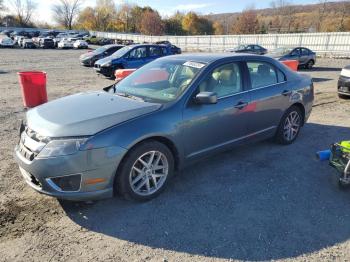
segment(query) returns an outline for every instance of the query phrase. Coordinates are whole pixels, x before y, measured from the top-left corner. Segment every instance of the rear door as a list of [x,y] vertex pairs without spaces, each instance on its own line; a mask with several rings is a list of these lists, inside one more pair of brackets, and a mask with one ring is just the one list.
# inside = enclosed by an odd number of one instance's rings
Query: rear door
[[250,95],[251,105],[250,103],[249,110],[250,120],[248,124],[248,132],[252,135],[267,135],[273,133],[278,125],[281,118],[284,112],[290,105],[290,100],[291,90],[289,90],[284,73],[272,64],[267,62],[250,60],[246,63],[251,84]]
[[304,48],[301,48],[301,51],[299,63],[302,64],[306,64],[309,60],[310,53],[308,49]]
[[[183,128],[185,152],[187,158],[190,158],[204,155],[208,152],[238,143],[242,141],[247,132],[247,115],[245,110],[249,103],[249,94],[245,91],[245,87],[243,79],[242,67],[240,61],[218,65],[211,71],[199,85],[193,94],[191,99],[185,107],[183,111],[183,117],[184,121]],[[218,99],[216,104],[199,105],[194,102],[194,96],[200,92],[216,92]]]
[[146,59],[147,62],[150,62],[162,56],[162,51],[160,46],[149,46],[148,51],[148,55]]

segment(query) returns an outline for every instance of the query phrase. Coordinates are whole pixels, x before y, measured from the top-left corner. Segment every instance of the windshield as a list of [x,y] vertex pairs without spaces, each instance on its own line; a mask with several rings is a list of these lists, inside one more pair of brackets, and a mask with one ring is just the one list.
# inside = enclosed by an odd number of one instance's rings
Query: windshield
[[147,102],[164,103],[176,100],[187,88],[196,76],[206,64],[186,60],[162,59],[150,63],[139,69],[124,79],[115,86],[115,93],[120,95],[140,98]]
[[126,54],[126,53],[134,47],[131,46],[126,46],[122,48],[112,54],[112,57],[120,57]]
[[98,54],[103,53],[106,49],[106,47],[101,47],[97,48],[95,51],[94,49],[94,53]]

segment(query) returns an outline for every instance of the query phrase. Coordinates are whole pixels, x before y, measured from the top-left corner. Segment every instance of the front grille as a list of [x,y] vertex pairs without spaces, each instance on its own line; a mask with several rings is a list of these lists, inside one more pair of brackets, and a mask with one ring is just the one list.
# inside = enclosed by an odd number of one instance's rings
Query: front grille
[[40,152],[44,146],[45,146],[49,139],[46,137],[41,136],[36,132],[32,130],[27,127],[25,127],[21,134],[20,141],[19,140],[18,150],[23,157],[32,162],[35,158]]
[[28,148],[24,145],[22,141],[20,141],[19,146],[19,148],[18,149],[22,156],[24,156],[27,160],[32,161],[33,161],[37,154],[36,154],[33,152]]

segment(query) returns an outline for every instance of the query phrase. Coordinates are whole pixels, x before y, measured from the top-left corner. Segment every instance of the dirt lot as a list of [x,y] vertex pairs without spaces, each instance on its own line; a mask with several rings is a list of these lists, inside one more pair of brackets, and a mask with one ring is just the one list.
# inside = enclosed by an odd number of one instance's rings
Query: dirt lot
[[79,55],[85,51],[65,50],[10,50],[0,49],[0,246],[0,261],[208,261],[224,259],[239,260],[295,260],[299,261],[350,260],[350,191],[339,191],[334,174],[327,164],[317,162],[314,158],[315,151],[327,148],[331,142],[350,138],[350,100],[339,100],[335,92],[336,80],[342,67],[346,64],[350,64],[349,60],[320,59],[315,69],[306,73],[315,78],[316,100],[312,115],[295,144],[285,147],[266,142],[245,146],[202,161],[178,174],[163,194],[153,201],[141,204],[129,202],[116,198],[90,204],[64,202],[38,194],[25,185],[12,156],[12,151],[18,139],[18,123],[24,116],[16,71],[25,70],[45,70],[48,74],[48,88],[49,100],[78,92],[93,89],[98,90],[112,82],[96,76],[92,69],[81,67],[78,62]]

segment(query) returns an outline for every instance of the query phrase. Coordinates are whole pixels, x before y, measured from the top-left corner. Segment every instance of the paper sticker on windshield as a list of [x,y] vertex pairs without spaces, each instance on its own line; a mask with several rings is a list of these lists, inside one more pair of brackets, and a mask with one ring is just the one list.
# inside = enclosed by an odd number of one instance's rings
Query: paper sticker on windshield
[[197,62],[189,61],[186,62],[182,65],[191,67],[195,68],[200,69],[205,66],[205,64]]

